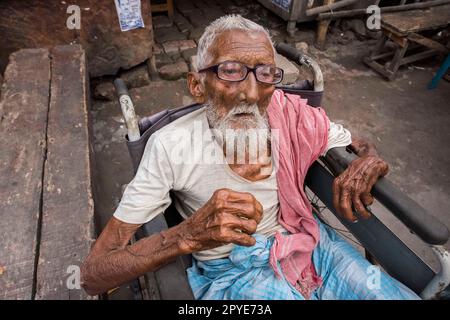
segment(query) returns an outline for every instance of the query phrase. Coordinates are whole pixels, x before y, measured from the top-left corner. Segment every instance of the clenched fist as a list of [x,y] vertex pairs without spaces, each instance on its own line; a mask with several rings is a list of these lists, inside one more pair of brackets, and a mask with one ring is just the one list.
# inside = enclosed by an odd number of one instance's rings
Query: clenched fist
[[213,248],[230,243],[247,246],[251,246],[255,244],[255,240],[251,235],[256,232],[257,226],[261,220],[263,212],[262,206],[255,198],[252,194],[248,193],[237,192],[229,189],[220,189],[215,191],[206,204],[190,217],[179,225],[180,229],[181,243],[182,248],[186,253],[190,253]]

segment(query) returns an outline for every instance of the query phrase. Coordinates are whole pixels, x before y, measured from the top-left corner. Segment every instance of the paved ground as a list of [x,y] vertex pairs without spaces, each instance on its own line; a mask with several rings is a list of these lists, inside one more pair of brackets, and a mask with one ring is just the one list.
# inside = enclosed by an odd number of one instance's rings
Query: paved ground
[[[325,51],[318,51],[311,46],[313,38],[313,29],[309,24],[300,26],[301,30],[295,39],[289,40],[304,41],[310,44],[308,53],[318,61],[324,73],[325,81],[325,92],[323,104],[330,118],[345,125],[354,135],[368,138],[377,144],[380,153],[389,163],[391,167],[389,177],[405,192],[425,207],[450,228],[450,150],[449,146],[450,130],[448,123],[450,116],[450,83],[441,80],[438,89],[430,91],[425,87],[437,69],[440,60],[433,59],[407,67],[402,68],[393,82],[387,82],[364,65],[362,59],[374,44],[374,40],[343,42],[338,39],[343,34],[336,33],[332,36]],[[93,101],[92,110],[95,158],[97,171],[96,186],[97,190],[96,211],[100,229],[111,215],[121,196],[121,186],[130,181],[132,171],[126,148],[122,138],[125,131],[118,104],[114,102]],[[174,81],[156,81],[145,87],[130,90],[139,115],[147,115],[168,107],[185,105],[191,101],[186,86],[185,79]],[[414,250],[421,254],[427,262],[436,268],[436,262],[429,250],[404,227],[377,205],[373,207],[380,219],[384,221]],[[278,20],[278,36],[287,39],[282,21]],[[272,24],[277,26],[277,19],[267,14]]]

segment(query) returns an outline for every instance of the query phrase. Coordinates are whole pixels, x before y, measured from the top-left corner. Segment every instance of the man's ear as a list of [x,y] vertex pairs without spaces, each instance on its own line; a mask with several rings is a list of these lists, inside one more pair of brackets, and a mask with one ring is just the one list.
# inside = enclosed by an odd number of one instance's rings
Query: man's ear
[[196,103],[204,103],[206,100],[205,89],[203,84],[200,78],[200,75],[196,72],[188,72],[187,77],[188,87]]

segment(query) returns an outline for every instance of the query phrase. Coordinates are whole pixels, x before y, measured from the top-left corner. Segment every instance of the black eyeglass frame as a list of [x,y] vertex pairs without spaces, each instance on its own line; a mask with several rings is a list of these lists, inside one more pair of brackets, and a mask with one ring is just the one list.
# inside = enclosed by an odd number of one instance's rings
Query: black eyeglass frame
[[[240,62],[236,61],[229,61],[227,60],[212,66],[199,70],[198,73],[207,72],[205,71],[210,71],[214,72],[219,79],[224,81],[233,82],[240,82],[245,80],[251,71],[254,75],[256,80],[264,84],[273,85],[279,84],[283,80],[284,76],[284,71],[283,69],[270,64],[259,64],[252,68]],[[224,79],[219,76],[218,72],[219,66],[228,62],[237,63],[245,67],[246,69],[246,73],[244,77],[242,79],[238,80],[234,80]],[[258,79],[256,72],[256,69],[262,66],[269,66],[274,67],[281,71],[281,77],[279,81],[274,83],[265,82]]]

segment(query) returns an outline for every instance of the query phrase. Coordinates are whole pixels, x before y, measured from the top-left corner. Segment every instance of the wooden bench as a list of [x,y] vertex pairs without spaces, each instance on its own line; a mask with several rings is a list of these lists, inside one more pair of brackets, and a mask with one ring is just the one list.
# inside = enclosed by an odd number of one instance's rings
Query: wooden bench
[[0,164],[0,293],[0,299],[84,299],[89,298],[79,286],[79,267],[89,251],[94,235],[94,211],[91,190],[90,155],[88,116],[89,95],[85,56],[83,49],[79,45],[55,47],[51,49],[24,49],[11,54],[9,63],[5,72],[0,104]]
[[173,19],[174,13],[174,7],[173,0],[166,0],[162,2],[160,1],[153,1],[153,3],[151,5],[151,10],[152,14],[154,11],[155,13],[162,12],[167,12],[169,19]]
[[[370,67],[384,76],[389,80],[393,80],[400,66],[407,64],[433,56],[439,53],[445,54],[449,52],[448,48],[442,44],[432,39],[421,34],[426,31],[437,30],[444,28],[450,24],[450,5],[443,5],[429,8],[425,10],[413,10],[401,12],[385,13],[381,15],[381,24],[382,36],[369,56],[363,60]],[[395,44],[395,48],[386,52],[385,45],[389,40]],[[407,56],[408,49],[414,49],[418,48],[423,50]],[[379,62],[388,58],[392,59],[383,64]]]

